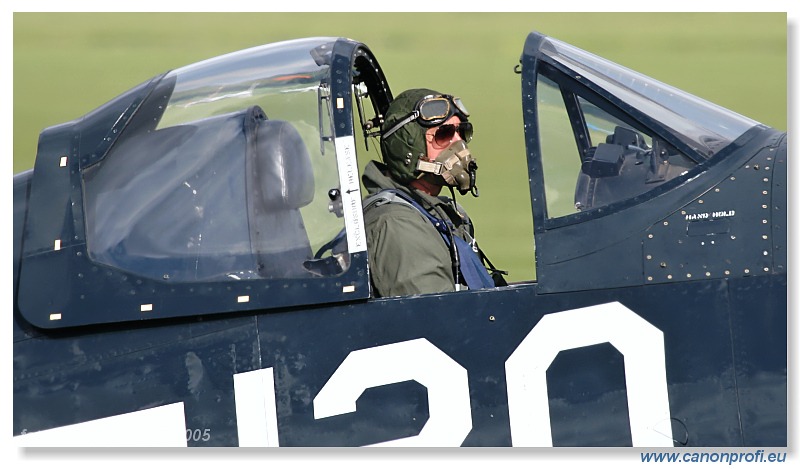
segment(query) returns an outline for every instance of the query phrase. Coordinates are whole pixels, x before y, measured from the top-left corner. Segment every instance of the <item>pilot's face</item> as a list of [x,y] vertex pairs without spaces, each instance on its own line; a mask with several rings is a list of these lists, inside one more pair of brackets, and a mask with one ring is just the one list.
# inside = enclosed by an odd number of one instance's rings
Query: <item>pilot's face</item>
[[[428,161],[434,161],[440,153],[450,145],[453,141],[463,140],[457,132],[452,132],[452,137],[447,133],[440,132],[439,138],[436,138],[436,133],[443,125],[453,125],[457,126],[461,121],[459,117],[455,115],[439,126],[434,127],[427,129],[425,136],[426,140],[426,156]],[[444,133],[445,137],[441,138]]]

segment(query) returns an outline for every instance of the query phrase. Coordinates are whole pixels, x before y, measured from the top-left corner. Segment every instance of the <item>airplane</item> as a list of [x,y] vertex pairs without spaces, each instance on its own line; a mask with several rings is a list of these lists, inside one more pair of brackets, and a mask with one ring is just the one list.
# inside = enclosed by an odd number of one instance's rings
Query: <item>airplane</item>
[[518,66],[527,168],[535,243],[536,280],[484,289],[377,299],[370,284],[359,169],[365,158],[356,141],[375,141],[393,93],[373,52],[358,40],[330,37],[296,39],[243,50],[172,70],[137,86],[82,117],[41,131],[34,168],[14,176],[13,436],[18,446],[273,446],[786,447],[787,438],[787,134],[534,30],[526,37]]

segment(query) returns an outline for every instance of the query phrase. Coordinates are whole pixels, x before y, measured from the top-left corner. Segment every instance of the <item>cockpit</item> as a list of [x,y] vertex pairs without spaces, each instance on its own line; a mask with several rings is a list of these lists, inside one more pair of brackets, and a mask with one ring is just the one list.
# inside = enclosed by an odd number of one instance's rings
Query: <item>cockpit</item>
[[281,47],[269,46],[242,52],[223,60],[211,60],[168,73],[142,106],[104,158],[84,171],[88,255],[96,262],[144,277],[169,283],[180,282],[266,278],[298,278],[338,274],[350,267],[346,238],[323,258],[320,249],[345,228],[341,212],[330,208],[339,183],[335,152],[330,137],[330,114],[317,103],[328,65],[315,63],[312,53],[331,45],[329,40],[305,40]]
[[[63,327],[84,324],[325,303],[367,298],[370,293],[360,206],[361,196],[353,138],[352,95],[354,83],[381,96],[376,102],[388,103],[390,96],[374,59],[364,45],[342,39],[319,37],[266,45],[218,57],[171,71],[133,89],[79,120],[44,131],[31,187],[30,212],[20,269],[20,311],[39,327]],[[26,293],[49,278],[69,291],[50,299]],[[74,278],[68,285],[56,279]]]

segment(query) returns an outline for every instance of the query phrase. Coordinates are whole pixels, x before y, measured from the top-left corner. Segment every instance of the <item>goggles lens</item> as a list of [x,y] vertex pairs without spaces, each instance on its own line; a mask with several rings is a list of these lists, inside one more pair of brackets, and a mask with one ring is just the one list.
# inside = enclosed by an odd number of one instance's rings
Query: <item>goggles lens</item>
[[442,125],[438,127],[434,134],[434,143],[438,146],[443,147],[450,144],[457,131],[462,140],[468,143],[472,139],[473,129],[471,122],[464,122],[457,125],[449,124]]
[[446,119],[450,113],[450,102],[445,98],[432,98],[424,101],[419,105],[420,119],[427,122]]
[[470,115],[460,99],[460,98],[447,95],[441,95],[443,96],[425,97],[417,104],[417,109],[419,113],[419,118],[421,125],[431,126],[436,125],[446,120],[453,115],[458,114],[464,120]]

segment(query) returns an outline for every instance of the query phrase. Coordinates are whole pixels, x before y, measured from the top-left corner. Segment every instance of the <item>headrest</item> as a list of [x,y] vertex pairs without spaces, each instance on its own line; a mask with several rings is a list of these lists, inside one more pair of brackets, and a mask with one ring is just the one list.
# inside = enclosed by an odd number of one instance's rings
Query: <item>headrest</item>
[[277,120],[265,120],[257,123],[256,136],[256,176],[260,186],[265,209],[297,209],[310,203],[314,196],[314,176],[310,157],[306,147],[298,131],[289,122]]

